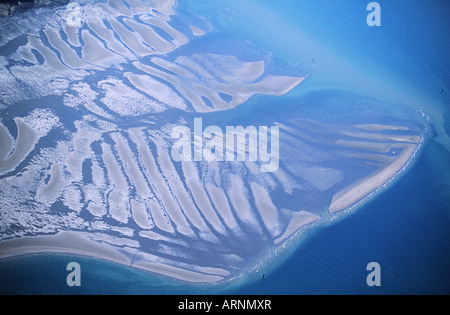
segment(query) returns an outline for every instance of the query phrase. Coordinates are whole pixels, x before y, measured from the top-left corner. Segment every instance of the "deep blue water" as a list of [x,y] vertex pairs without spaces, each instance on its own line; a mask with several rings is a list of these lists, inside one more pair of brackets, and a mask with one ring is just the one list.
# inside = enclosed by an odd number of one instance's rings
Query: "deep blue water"
[[[311,79],[293,91],[293,95],[302,96],[314,89],[344,88],[377,97],[381,95],[392,102],[408,103],[416,110],[422,110],[430,119],[430,127],[421,149],[403,174],[351,213],[343,215],[335,222],[319,227],[308,233],[295,249],[273,260],[276,269],[260,270],[262,278],[217,286],[195,286],[159,277],[134,269],[95,259],[66,255],[35,255],[10,259],[0,262],[0,293],[127,294],[383,294],[450,294],[450,156],[449,152],[450,112],[449,40],[450,25],[447,19],[450,7],[447,1],[378,1],[382,8],[382,28],[370,28],[365,25],[365,1],[291,1],[262,2],[271,9],[258,14],[267,14],[259,30],[255,30],[256,13],[250,16],[245,7],[251,2],[228,0],[226,5],[238,12],[233,22],[218,13],[222,10],[225,2],[214,7],[206,2],[187,1],[178,9],[197,11],[207,17],[217,16],[223,32],[229,31],[239,37],[248,37],[252,43],[272,51],[276,58],[268,61],[268,67],[298,67],[298,71],[311,73]],[[66,265],[73,260],[81,264],[82,271],[82,286],[70,288],[66,284]],[[381,287],[369,287],[366,283],[366,267],[369,262],[378,262],[381,267]],[[353,66],[334,63],[342,57]],[[304,40],[311,38],[316,41],[308,46]],[[316,64],[315,69],[310,65],[313,58]]]

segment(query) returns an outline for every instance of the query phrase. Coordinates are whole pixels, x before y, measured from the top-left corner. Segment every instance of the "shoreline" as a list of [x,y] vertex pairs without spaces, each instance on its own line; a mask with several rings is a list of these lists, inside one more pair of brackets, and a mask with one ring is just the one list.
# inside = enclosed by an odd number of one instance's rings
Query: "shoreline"
[[[126,256],[122,254],[113,247],[107,244],[101,244],[82,237],[82,232],[68,232],[64,231],[53,235],[27,236],[16,239],[8,239],[0,242],[0,259],[4,259],[35,254],[72,254],[96,258],[116,262],[122,264],[130,264],[130,260]],[[71,246],[66,245],[71,244]]]
[[[205,267],[205,270],[188,269],[186,265],[175,266],[168,264],[161,260],[153,260],[145,258],[154,258],[153,254],[141,253],[141,259],[133,261],[116,248],[108,244],[96,242],[82,236],[86,233],[80,232],[69,232],[65,231],[52,235],[27,236],[16,239],[9,239],[0,242],[0,261],[15,257],[44,254],[78,255],[94,259],[99,259],[120,264],[120,265],[133,268],[151,273],[158,276],[168,277],[178,281],[184,281],[191,284],[214,284],[223,281],[228,275],[225,270]],[[131,256],[135,256],[138,252],[133,252],[133,248],[120,248],[125,252],[129,252]]]
[[[213,285],[221,284],[227,286],[226,284],[236,279],[248,278],[251,282],[256,279],[254,273],[261,265],[260,257],[257,264],[246,265],[245,269],[250,270],[253,275],[246,275],[240,274],[236,275],[226,274],[224,269],[195,269],[183,264],[175,266],[164,261],[149,253],[141,253],[142,257],[136,261],[132,261],[127,254],[135,255],[139,250],[131,247],[115,247],[111,245],[94,241],[87,238],[87,234],[83,232],[76,232],[64,231],[53,235],[28,236],[0,241],[0,261],[10,258],[16,258],[22,256],[54,254],[82,256],[92,259],[98,259],[119,264],[125,267],[129,267],[149,273],[155,276],[160,276],[193,285],[202,285],[206,284]],[[365,198],[397,176],[410,161],[420,144],[410,144],[406,145],[400,156],[392,163],[383,169],[334,195],[329,208],[330,213],[344,212],[355,204],[359,204]],[[287,244],[297,243],[297,237],[291,238],[299,233],[304,236],[305,229],[313,224],[329,222],[324,218],[308,218],[302,219],[312,219],[298,227],[296,231],[287,238],[280,237],[274,240],[273,248],[267,254],[285,249]],[[272,258],[268,256],[268,261],[262,264],[268,263]]]
[[419,144],[410,144],[405,146],[403,151],[397,159],[386,167],[374,174],[370,175],[359,182],[336,193],[332,198],[332,200],[329,206],[329,211],[331,214],[342,211],[348,208],[352,205],[363,199],[391,180],[393,178],[407,165],[417,148]]

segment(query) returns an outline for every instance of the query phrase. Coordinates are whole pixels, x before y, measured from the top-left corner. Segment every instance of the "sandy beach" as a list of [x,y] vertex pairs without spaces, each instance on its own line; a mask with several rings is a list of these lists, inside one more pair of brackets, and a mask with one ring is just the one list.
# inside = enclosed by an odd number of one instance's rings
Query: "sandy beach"
[[335,194],[329,207],[329,211],[332,213],[342,210],[350,206],[383,185],[396,175],[406,164],[418,145],[412,144],[407,144],[404,148],[401,154],[394,162],[374,174],[367,177],[361,181]]
[[31,254],[44,253],[67,253],[87,256],[99,258],[124,264],[129,264],[130,260],[111,246],[106,244],[100,244],[82,237],[82,233],[72,232],[61,232],[54,235],[31,236],[8,240],[0,241],[0,259],[11,257]]
[[[174,266],[169,264],[163,259],[150,254],[142,254],[140,260],[132,261],[125,255],[119,252],[119,250],[105,243],[98,243],[83,237],[83,232],[61,232],[54,235],[48,235],[25,237],[0,242],[0,259],[33,254],[59,254],[80,255],[115,262],[123,265],[130,266],[155,273],[191,282],[201,282],[212,283],[220,281],[231,273],[223,269],[209,267],[196,267],[190,270],[191,266],[182,263],[178,266]],[[134,249],[130,248],[124,248],[124,251],[129,252],[133,254]]]

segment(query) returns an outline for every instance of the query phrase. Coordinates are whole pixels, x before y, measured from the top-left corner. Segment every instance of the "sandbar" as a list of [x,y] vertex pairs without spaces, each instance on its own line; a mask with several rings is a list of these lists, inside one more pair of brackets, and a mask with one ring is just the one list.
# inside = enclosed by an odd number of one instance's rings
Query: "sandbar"
[[72,254],[94,257],[124,264],[129,264],[130,260],[124,255],[111,246],[106,244],[101,244],[83,237],[82,233],[65,231],[52,235],[29,236],[13,239],[0,241],[0,259],[31,254],[51,253]]
[[[87,256],[114,262],[124,265],[130,266],[177,279],[192,282],[207,282],[212,283],[220,281],[231,273],[223,269],[210,267],[190,266],[180,262],[178,266],[170,265],[163,259],[150,254],[142,254],[143,259],[133,262],[124,254],[114,247],[105,243],[99,243],[85,238],[83,232],[75,232],[66,231],[51,235],[29,236],[13,239],[0,241],[0,259],[4,259],[14,257],[33,254],[63,254]],[[124,252],[129,252],[133,255],[133,249],[122,248]]]
[[350,206],[386,183],[398,173],[406,164],[416,149],[417,145],[410,144],[405,146],[402,152],[395,161],[379,171],[365,178],[361,181],[335,194],[329,207],[330,214],[339,211],[340,211]]

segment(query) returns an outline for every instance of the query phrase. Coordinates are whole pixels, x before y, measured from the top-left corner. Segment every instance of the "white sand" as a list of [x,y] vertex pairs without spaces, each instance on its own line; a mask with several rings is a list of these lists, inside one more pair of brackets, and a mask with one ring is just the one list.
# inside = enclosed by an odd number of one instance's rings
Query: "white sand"
[[193,34],[193,35],[198,36],[202,36],[206,33],[204,31],[194,26],[190,25],[190,28]]
[[329,207],[329,211],[332,213],[342,210],[348,207],[383,185],[393,177],[403,168],[410,158],[417,146],[415,145],[407,145],[395,161],[383,169],[374,174],[367,177],[361,181],[335,194]]
[[353,132],[341,131],[340,133],[344,135],[357,138],[361,138],[369,140],[384,141],[406,142],[411,143],[418,143],[420,140],[420,136],[412,135],[391,135],[385,134],[371,133]]
[[144,259],[133,263],[126,256],[110,245],[103,243],[101,244],[90,240],[83,237],[83,233],[79,232],[61,232],[55,235],[24,237],[17,239],[7,240],[0,242],[0,258],[4,258],[32,254],[53,253],[82,255],[111,261],[179,279],[192,282],[217,282],[221,280],[226,276],[230,274],[227,270],[218,268],[208,267],[193,266],[194,270],[190,270],[191,266],[179,262],[180,267],[173,266],[169,264],[162,258],[149,254],[143,254]]
[[377,124],[362,124],[360,125],[355,125],[355,127],[369,131],[373,131],[392,130],[409,130],[409,128],[404,126],[383,125]]
[[293,234],[302,227],[316,221],[321,217],[314,214],[304,210],[297,212],[291,211],[286,209],[282,209],[283,212],[288,214],[292,217],[289,224],[286,229],[284,233],[279,237],[274,240],[274,244],[278,244],[285,240]]
[[90,256],[129,265],[130,262],[128,258],[113,247],[106,244],[100,244],[91,240],[84,238],[82,233],[72,232],[61,232],[55,235],[36,236],[28,237],[23,237],[16,239],[0,241],[0,258],[4,258],[29,254],[42,253],[66,253]]

